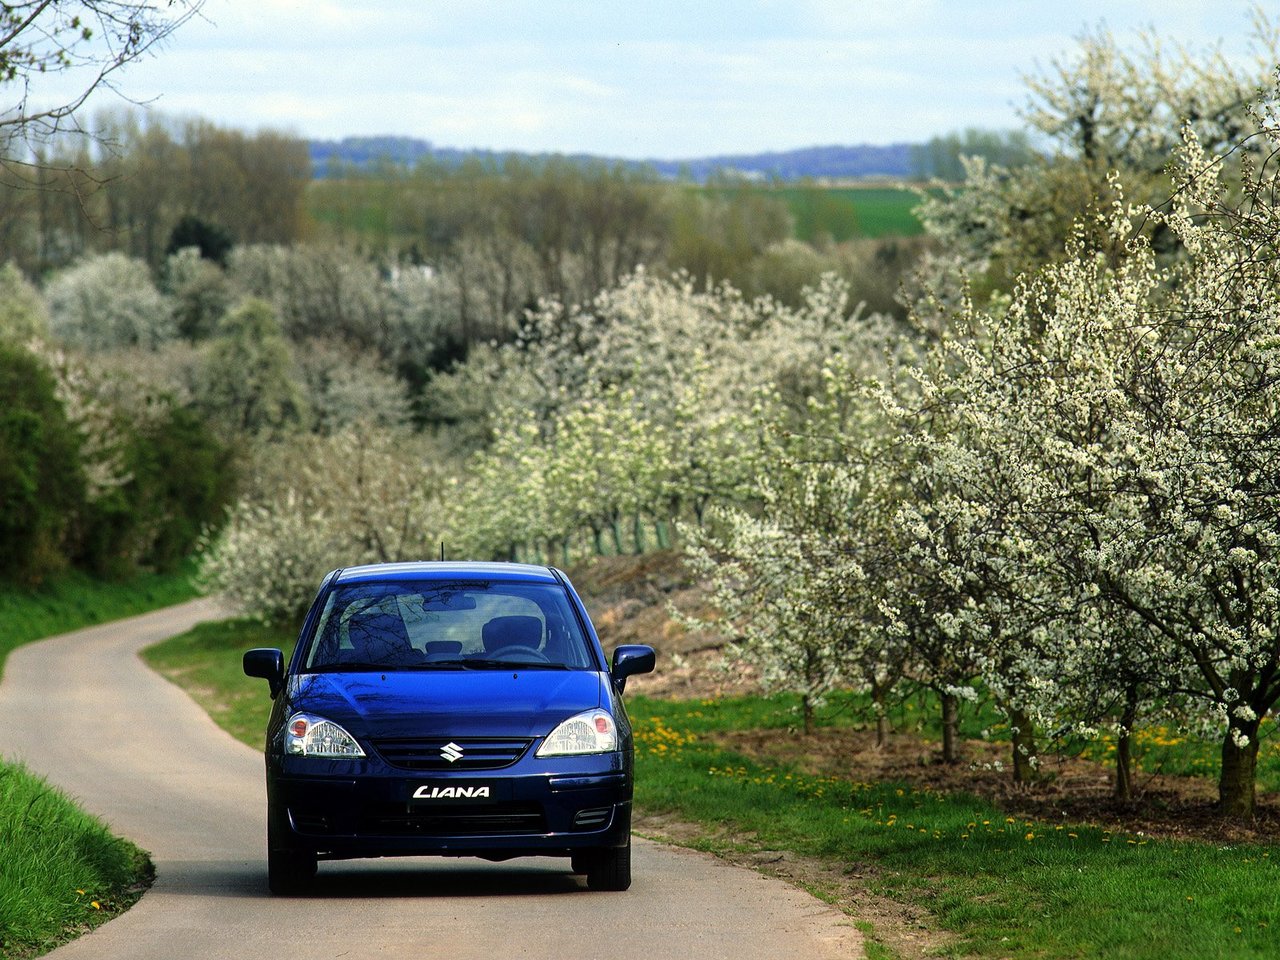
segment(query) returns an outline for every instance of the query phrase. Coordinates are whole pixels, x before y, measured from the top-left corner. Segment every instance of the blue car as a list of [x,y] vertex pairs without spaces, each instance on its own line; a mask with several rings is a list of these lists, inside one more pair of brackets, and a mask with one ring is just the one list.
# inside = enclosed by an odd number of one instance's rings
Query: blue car
[[582,602],[563,573],[553,568],[514,564],[421,562],[340,568],[324,578],[287,667],[282,650],[257,648],[244,654],[244,673],[268,680],[274,705],[265,735],[268,885],[275,894],[297,893],[315,877],[318,860],[407,855],[473,856],[497,861],[528,855],[565,857],[594,890],[627,890],[631,881],[632,730],[621,697],[628,676],[652,671],[656,655],[648,646],[619,646],[609,664]]

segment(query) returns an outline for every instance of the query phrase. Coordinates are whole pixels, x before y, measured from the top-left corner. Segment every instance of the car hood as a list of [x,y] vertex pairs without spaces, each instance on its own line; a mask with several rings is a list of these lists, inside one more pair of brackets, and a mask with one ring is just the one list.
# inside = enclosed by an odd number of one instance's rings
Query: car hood
[[545,735],[564,718],[608,703],[604,675],[590,671],[514,670],[483,670],[304,674],[292,679],[290,686],[291,709],[309,712],[335,721],[355,735],[373,737],[478,736],[536,737]]

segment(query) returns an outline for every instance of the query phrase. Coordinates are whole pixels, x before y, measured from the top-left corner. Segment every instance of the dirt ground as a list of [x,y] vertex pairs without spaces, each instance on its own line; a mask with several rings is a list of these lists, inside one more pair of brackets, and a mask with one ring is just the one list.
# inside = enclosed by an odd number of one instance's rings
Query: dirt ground
[[[892,734],[883,749],[875,747],[873,730],[826,728],[780,739],[777,731],[742,731],[723,735],[722,744],[754,759],[792,763],[813,774],[848,777],[853,780],[895,780],[944,791],[973,793],[1013,815],[1044,820],[1096,824],[1113,830],[1165,837],[1194,837],[1210,841],[1280,841],[1280,798],[1263,797],[1254,822],[1224,822],[1212,809],[1217,786],[1206,779],[1139,774],[1134,802],[1120,805],[1111,796],[1113,771],[1101,763],[1043,754],[1040,782],[1026,786],[1012,783],[1007,745],[976,740],[962,743],[960,763],[939,763],[939,747],[910,734]],[[637,557],[604,557],[571,572],[607,648],[628,642],[653,645],[659,656],[655,673],[629,679],[628,693],[662,698],[697,699],[759,692],[749,667],[725,667],[723,639],[711,633],[688,633],[670,615],[673,607],[688,614],[707,611],[706,596],[675,553],[659,552]]]
[[[1112,769],[1099,763],[1068,757],[1041,755],[1041,780],[1026,786],[1012,783],[1007,744],[967,741],[961,745],[961,761],[941,764],[937,745],[910,734],[891,734],[884,747],[877,747],[872,729],[826,728],[781,738],[776,731],[738,731],[722,735],[722,745],[762,762],[786,762],[814,775],[841,776],[858,781],[893,780],[943,791],[971,793],[1020,818],[1094,825],[1123,833],[1218,842],[1280,842],[1280,797],[1262,797],[1255,820],[1226,822],[1212,809],[1217,786],[1207,779],[1139,774],[1133,802],[1121,804],[1112,798]],[[708,611],[704,593],[674,553],[665,552],[636,557],[603,558],[570,572],[608,649],[627,642],[652,645],[659,656],[654,674],[630,678],[627,693],[663,698],[698,699],[747,694],[760,690],[748,667],[724,665],[724,639],[710,633],[687,632],[672,616],[672,607],[688,614]],[[747,834],[715,837],[741,852],[724,854],[729,859],[784,878],[839,905],[855,918],[873,923],[876,937],[903,958],[927,957],[945,949],[950,937],[933,926],[926,911],[877,896],[870,890],[876,867],[866,864],[833,864],[763,847]],[[659,839],[689,844],[705,836],[705,829],[664,817],[645,817],[636,822],[638,832]]]

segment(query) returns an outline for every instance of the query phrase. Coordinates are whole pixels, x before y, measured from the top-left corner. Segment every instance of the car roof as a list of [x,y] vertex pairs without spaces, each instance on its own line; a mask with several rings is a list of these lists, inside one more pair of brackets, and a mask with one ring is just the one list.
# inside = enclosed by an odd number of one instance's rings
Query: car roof
[[340,569],[333,581],[335,585],[369,582],[410,581],[504,581],[557,583],[557,578],[551,569],[545,566],[499,562],[418,561],[411,562],[369,564]]

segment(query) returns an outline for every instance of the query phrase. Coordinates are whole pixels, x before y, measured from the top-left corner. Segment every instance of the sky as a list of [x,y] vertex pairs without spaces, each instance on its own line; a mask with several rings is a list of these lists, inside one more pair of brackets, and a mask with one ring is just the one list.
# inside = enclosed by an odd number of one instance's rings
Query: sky
[[[269,128],[317,139],[389,134],[420,138],[445,147],[593,154],[634,159],[679,159],[835,144],[915,142],[970,127],[1013,129],[1025,97],[1023,79],[1070,55],[1083,31],[1105,25],[1123,44],[1136,46],[1142,27],[1199,51],[1220,40],[1228,53],[1244,53],[1252,22],[1246,0],[634,0],[206,0],[199,17],[181,26],[155,54],[117,77],[120,93],[169,115],[200,117],[249,132]],[[96,107],[124,103],[108,95],[95,98]]]

